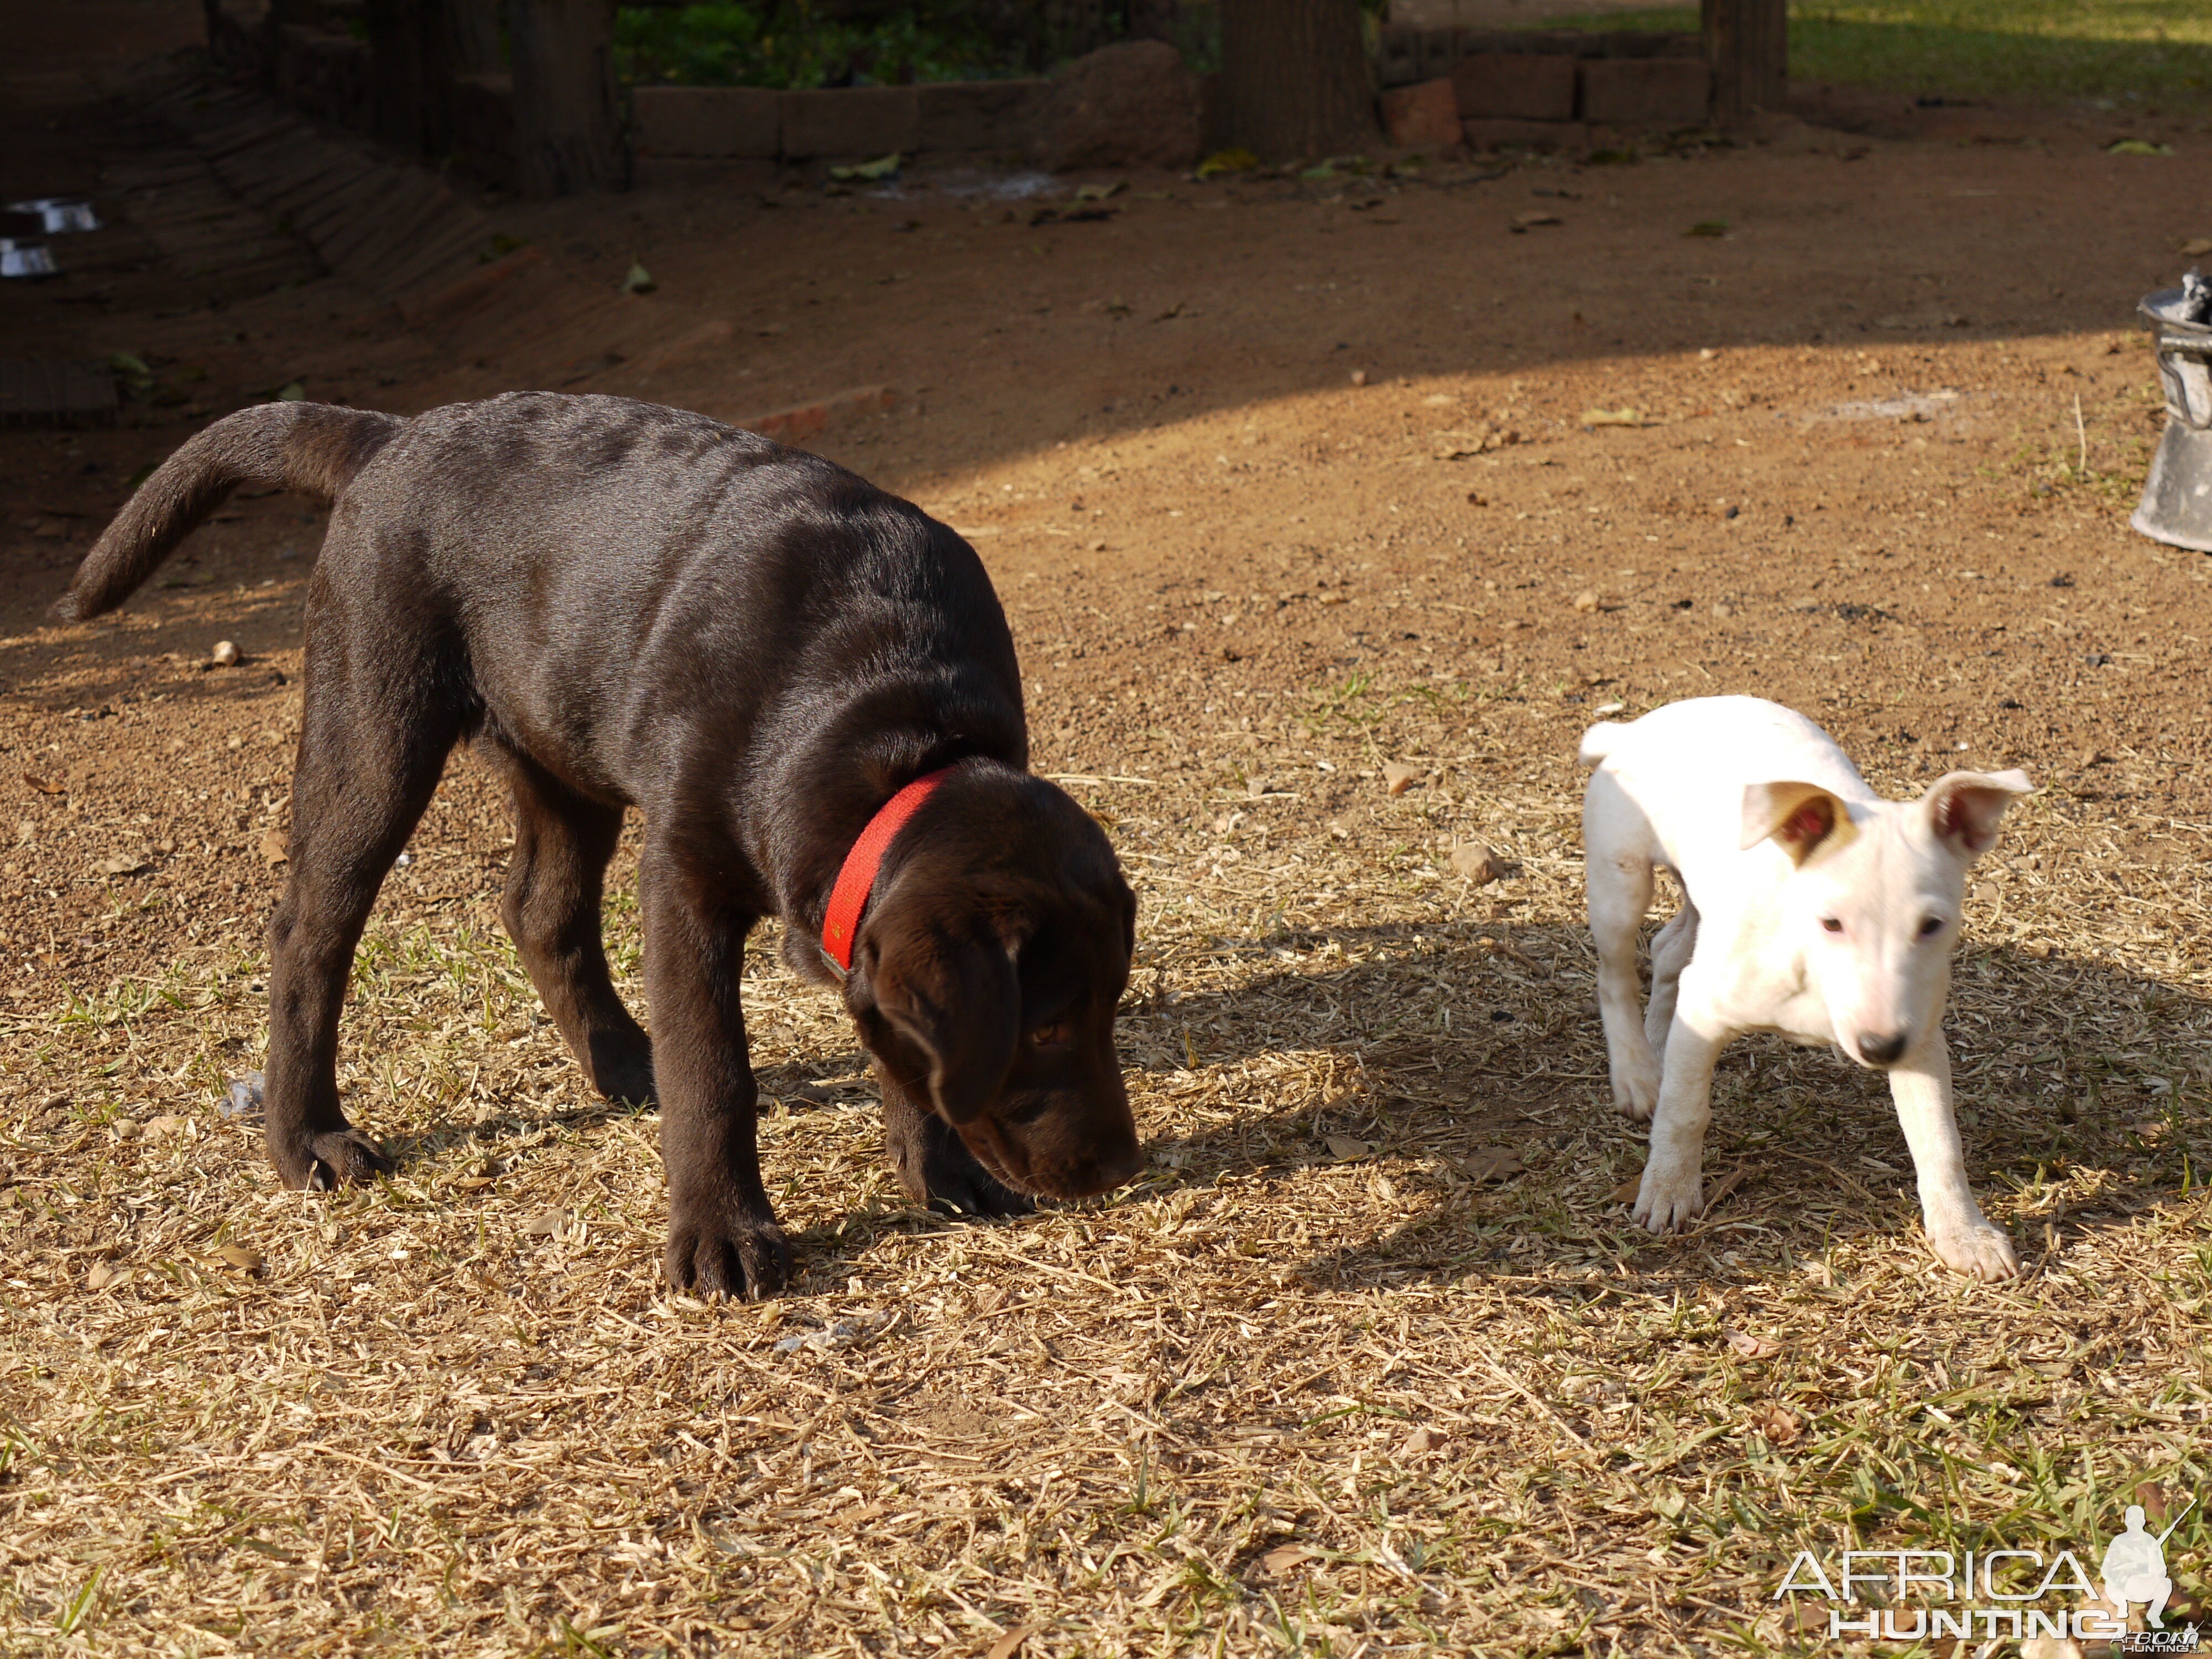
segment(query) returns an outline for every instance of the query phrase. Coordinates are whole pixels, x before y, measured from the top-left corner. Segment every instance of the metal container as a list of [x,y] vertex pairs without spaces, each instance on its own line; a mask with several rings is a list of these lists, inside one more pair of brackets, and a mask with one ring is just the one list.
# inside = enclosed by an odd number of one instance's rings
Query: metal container
[[78,198],[37,198],[8,204],[10,212],[38,216],[45,233],[50,234],[100,230],[101,224],[89,202]]
[[58,275],[58,268],[44,243],[28,242],[15,239],[0,238],[0,278],[35,278]]
[[2154,332],[2167,416],[2166,426],[2150,468],[2142,497],[2130,522],[2137,532],[2165,544],[2212,553],[2212,323],[2185,320],[2190,307],[2184,288],[2155,292],[2142,301],[2139,312]]

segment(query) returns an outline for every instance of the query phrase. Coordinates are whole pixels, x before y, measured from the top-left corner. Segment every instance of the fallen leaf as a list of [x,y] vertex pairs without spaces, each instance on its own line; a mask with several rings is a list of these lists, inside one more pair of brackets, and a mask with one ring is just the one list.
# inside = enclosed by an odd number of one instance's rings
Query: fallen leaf
[[1773,1358],[1781,1352],[1781,1346],[1773,1340],[1730,1328],[1723,1328],[1723,1334],[1731,1349],[1742,1357],[1751,1359],[1763,1359]]
[[1639,1194],[1643,1171],[1639,1170],[1611,1192],[1608,1195],[1608,1201],[1613,1203],[1632,1204]]
[[1255,170],[1261,164],[1257,155],[1247,149],[1235,148],[1215,152],[1201,161],[1196,169],[1196,176],[1202,180],[1225,173],[1243,173]]
[[1580,417],[1580,423],[1586,428],[1609,427],[1639,428],[1646,423],[1642,411],[1631,408],[1611,410],[1594,408],[1583,411]]
[[260,844],[261,854],[266,863],[272,866],[286,863],[289,858],[288,838],[285,830],[272,827],[263,835]]
[[1498,855],[1492,848],[1479,843],[1467,843],[1454,847],[1449,856],[1450,866],[1455,872],[1480,886],[1490,884],[1502,878],[1503,867]]
[[1496,1180],[1501,1181],[1525,1170],[1525,1164],[1518,1154],[1510,1149],[1494,1148],[1480,1152],[1462,1160],[1461,1167],[1469,1179],[1478,1183]]
[[173,1115],[162,1115],[146,1121],[143,1126],[144,1133],[149,1135],[167,1135],[184,1132],[189,1127],[191,1120],[183,1116]]
[[2151,1525],[2156,1528],[2163,1528],[2168,1518],[2169,1504],[2163,1487],[2155,1480],[2147,1480],[2138,1484],[2135,1493],[2136,1502],[2142,1507]]
[[1331,1133],[1323,1138],[1333,1157],[1340,1160],[1348,1161],[1367,1157],[1374,1149],[1370,1144],[1352,1137]]
[[841,182],[863,181],[876,182],[895,176],[901,168],[901,155],[895,152],[872,161],[848,166],[834,167],[830,169],[831,177]]
[[90,1291],[97,1291],[113,1286],[118,1286],[128,1279],[131,1270],[126,1265],[102,1261],[94,1262],[88,1271],[85,1279],[85,1288]]
[[1412,1430],[1401,1445],[1401,1454],[1404,1455],[1417,1455],[1435,1450],[1447,1443],[1449,1437],[1443,1431],[1430,1426],[1419,1426]]
[[136,872],[144,867],[146,861],[143,856],[132,854],[117,854],[101,860],[95,866],[100,872],[112,876],[126,876]]
[[1802,1432],[1802,1422],[1795,1414],[1778,1402],[1769,1402],[1752,1418],[1753,1426],[1771,1444],[1785,1446],[1795,1443]]
[[647,294],[655,290],[657,284],[646,267],[640,262],[634,260],[622,284],[622,292],[626,295]]
[[1091,183],[1079,186],[1075,193],[1075,199],[1079,201],[1105,200],[1127,188],[1127,180],[1115,180],[1106,184]]
[[1261,1558],[1261,1565],[1263,1570],[1272,1576],[1282,1577],[1307,1562],[1322,1559],[1318,1553],[1303,1545],[1290,1544],[1278,1547],[1268,1551]]
[[1533,210],[1516,213],[1513,217],[1511,228],[1515,233],[1523,233],[1531,228],[1559,225],[1562,222],[1558,215],[1545,210]]
[[1518,430],[1495,428],[1486,424],[1478,428],[1438,431],[1431,434],[1431,453],[1435,459],[1450,460],[1475,456],[1520,442]]
[[1595,590],[1584,589],[1576,594],[1572,601],[1572,607],[1579,612],[1589,613],[1599,610],[1600,599]]
[[570,1212],[562,1208],[550,1208],[542,1212],[526,1224],[524,1231],[526,1236],[536,1237],[555,1237],[566,1230],[571,1219]]
[[2212,254],[2212,238],[2191,238],[2180,245],[2179,252],[2185,257],[2198,257],[2207,254]]
[[988,1650],[987,1659],[1012,1659],[1030,1636],[1039,1632],[1046,1627],[1037,1624],[1024,1624],[1008,1630]]
[[1406,793],[1422,776],[1422,769],[1403,762],[1390,762],[1382,767],[1382,774],[1388,794],[1395,797]]
[[2171,156],[2173,153],[2170,146],[2138,139],[2122,139],[2107,147],[2106,154],[2116,155],[2148,156]]
[[67,784],[46,781],[27,772],[23,775],[24,782],[40,793],[51,796],[66,794]]
[[1729,222],[1723,220],[1708,220],[1696,222],[1684,233],[1686,237],[1698,238],[1721,238],[1727,234],[1730,228]]
[[261,1254],[247,1247],[233,1244],[220,1247],[213,1253],[216,1259],[228,1267],[247,1274],[258,1273],[264,1263]]

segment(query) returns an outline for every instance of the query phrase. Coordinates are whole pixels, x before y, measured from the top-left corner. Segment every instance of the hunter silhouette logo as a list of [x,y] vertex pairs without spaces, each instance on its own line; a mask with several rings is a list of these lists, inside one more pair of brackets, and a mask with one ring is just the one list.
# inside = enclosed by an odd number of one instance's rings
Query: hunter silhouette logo
[[2194,1495],[2166,1530],[2154,1538],[2147,1532],[2145,1509],[2132,1504],[2125,1510],[2125,1529],[2109,1544],[2103,1558],[2102,1571],[2106,1599],[2124,1616],[2130,1603],[2145,1604],[2147,1622],[2154,1629],[2164,1629],[2163,1613],[2174,1587],[2166,1573],[2162,1547],[2196,1501]]
[[[1828,1636],[1907,1643],[1949,1638],[1976,1642],[2037,1638],[2108,1640],[2126,1652],[2198,1652],[2201,1637],[2193,1622],[2185,1631],[2168,1631],[2163,1617],[2176,1587],[2166,1570],[2163,1547],[2197,1501],[2193,1495],[2161,1533],[2152,1534],[2142,1506],[2127,1507],[2123,1529],[2103,1551],[2099,1583],[2070,1549],[2046,1560],[2040,1551],[2002,1548],[1956,1554],[1941,1550],[1859,1550],[1843,1553],[1840,1573],[1832,1577],[1809,1550],[1794,1557],[1771,1599],[1814,1593],[1830,1604]],[[2129,1611],[2142,1607],[2146,1632],[2129,1632]],[[2091,1605],[2066,1607],[2056,1597],[2075,1595]],[[1862,1592],[1875,1586],[1881,1606],[1865,1605]]]

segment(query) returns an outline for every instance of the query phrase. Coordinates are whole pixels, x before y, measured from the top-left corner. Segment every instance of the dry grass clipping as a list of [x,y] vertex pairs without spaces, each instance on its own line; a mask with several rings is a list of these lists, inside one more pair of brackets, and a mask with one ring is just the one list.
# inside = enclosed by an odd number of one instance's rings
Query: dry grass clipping
[[[1298,737],[1267,765],[1173,774],[1138,744],[1075,791],[1108,820],[1145,902],[1140,957],[1121,1028],[1150,1170],[1126,1191],[1012,1224],[965,1225],[913,1210],[890,1179],[860,1054],[831,1000],[794,986],[757,939],[746,966],[769,1182],[799,1251],[794,1292],[772,1306],[702,1307],[655,1282],[664,1210],[653,1121],[592,1100],[493,924],[483,775],[459,768],[364,941],[343,1050],[349,1109],[401,1158],[388,1185],[331,1197],[289,1194],[215,1100],[264,1041],[255,913],[153,980],[125,980],[3,1015],[9,1167],[0,1191],[0,1647],[11,1653],[1305,1653],[1777,1651],[1801,1644],[1768,1592],[1798,1547],[2087,1544],[2145,1478],[2206,1491],[2206,998],[2203,825],[2150,825],[2192,856],[2131,866],[2063,793],[2028,802],[1978,882],[1951,1016],[1976,1186],[2024,1248],[2027,1277],[1995,1289],[1946,1276],[1920,1243],[1910,1165],[1880,1080],[1827,1055],[1747,1041],[1723,1060],[1709,1167],[1724,1197],[1689,1237],[1651,1241],[1616,1197],[1641,1163],[1641,1133],[1610,1115],[1581,902],[1571,745],[1581,713],[1510,692],[1355,684],[1273,702]],[[1518,866],[1479,890],[1449,874],[1449,846],[1476,837]],[[636,933],[626,878],[610,908],[617,970],[635,1000]],[[2168,1546],[2180,1582],[2201,1583],[2207,1534],[2200,1508]],[[1373,777],[1384,757],[1415,757],[1426,781],[1395,799]]]

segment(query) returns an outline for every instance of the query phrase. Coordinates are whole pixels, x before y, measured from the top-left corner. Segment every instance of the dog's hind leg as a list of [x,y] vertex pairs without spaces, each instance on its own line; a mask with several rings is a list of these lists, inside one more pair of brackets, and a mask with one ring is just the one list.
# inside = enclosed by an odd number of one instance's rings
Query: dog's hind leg
[[508,866],[501,916],[543,1001],[595,1090],[609,1098],[646,1103],[654,1098],[650,1041],[613,988],[602,940],[603,874],[620,836],[623,809],[586,799],[568,788],[525,757],[508,752],[507,763],[514,811],[515,842]]
[[1598,989],[1615,1105],[1625,1115],[1640,1120],[1650,1117],[1658,1101],[1662,1067],[1645,1036],[1638,963],[1638,934],[1654,891],[1650,830],[1641,811],[1612,775],[1601,769],[1590,780],[1584,808],[1585,865],[1589,920],[1599,961]]
[[441,690],[440,666],[425,653],[340,612],[349,605],[319,568],[311,581],[302,727],[293,784],[288,882],[270,922],[270,1038],[266,1069],[265,1139],[269,1154],[288,1186],[325,1188],[367,1181],[392,1165],[373,1140],[350,1126],[339,1105],[335,1076],[338,1025],[355,949],[385,875],[404,848],[432,794],[461,724]]
[[1680,977],[1694,954],[1698,921],[1698,912],[1686,897],[1682,907],[1658,932],[1650,945],[1652,985],[1644,1021],[1645,1036],[1663,1071],[1666,1042],[1677,1004]]

